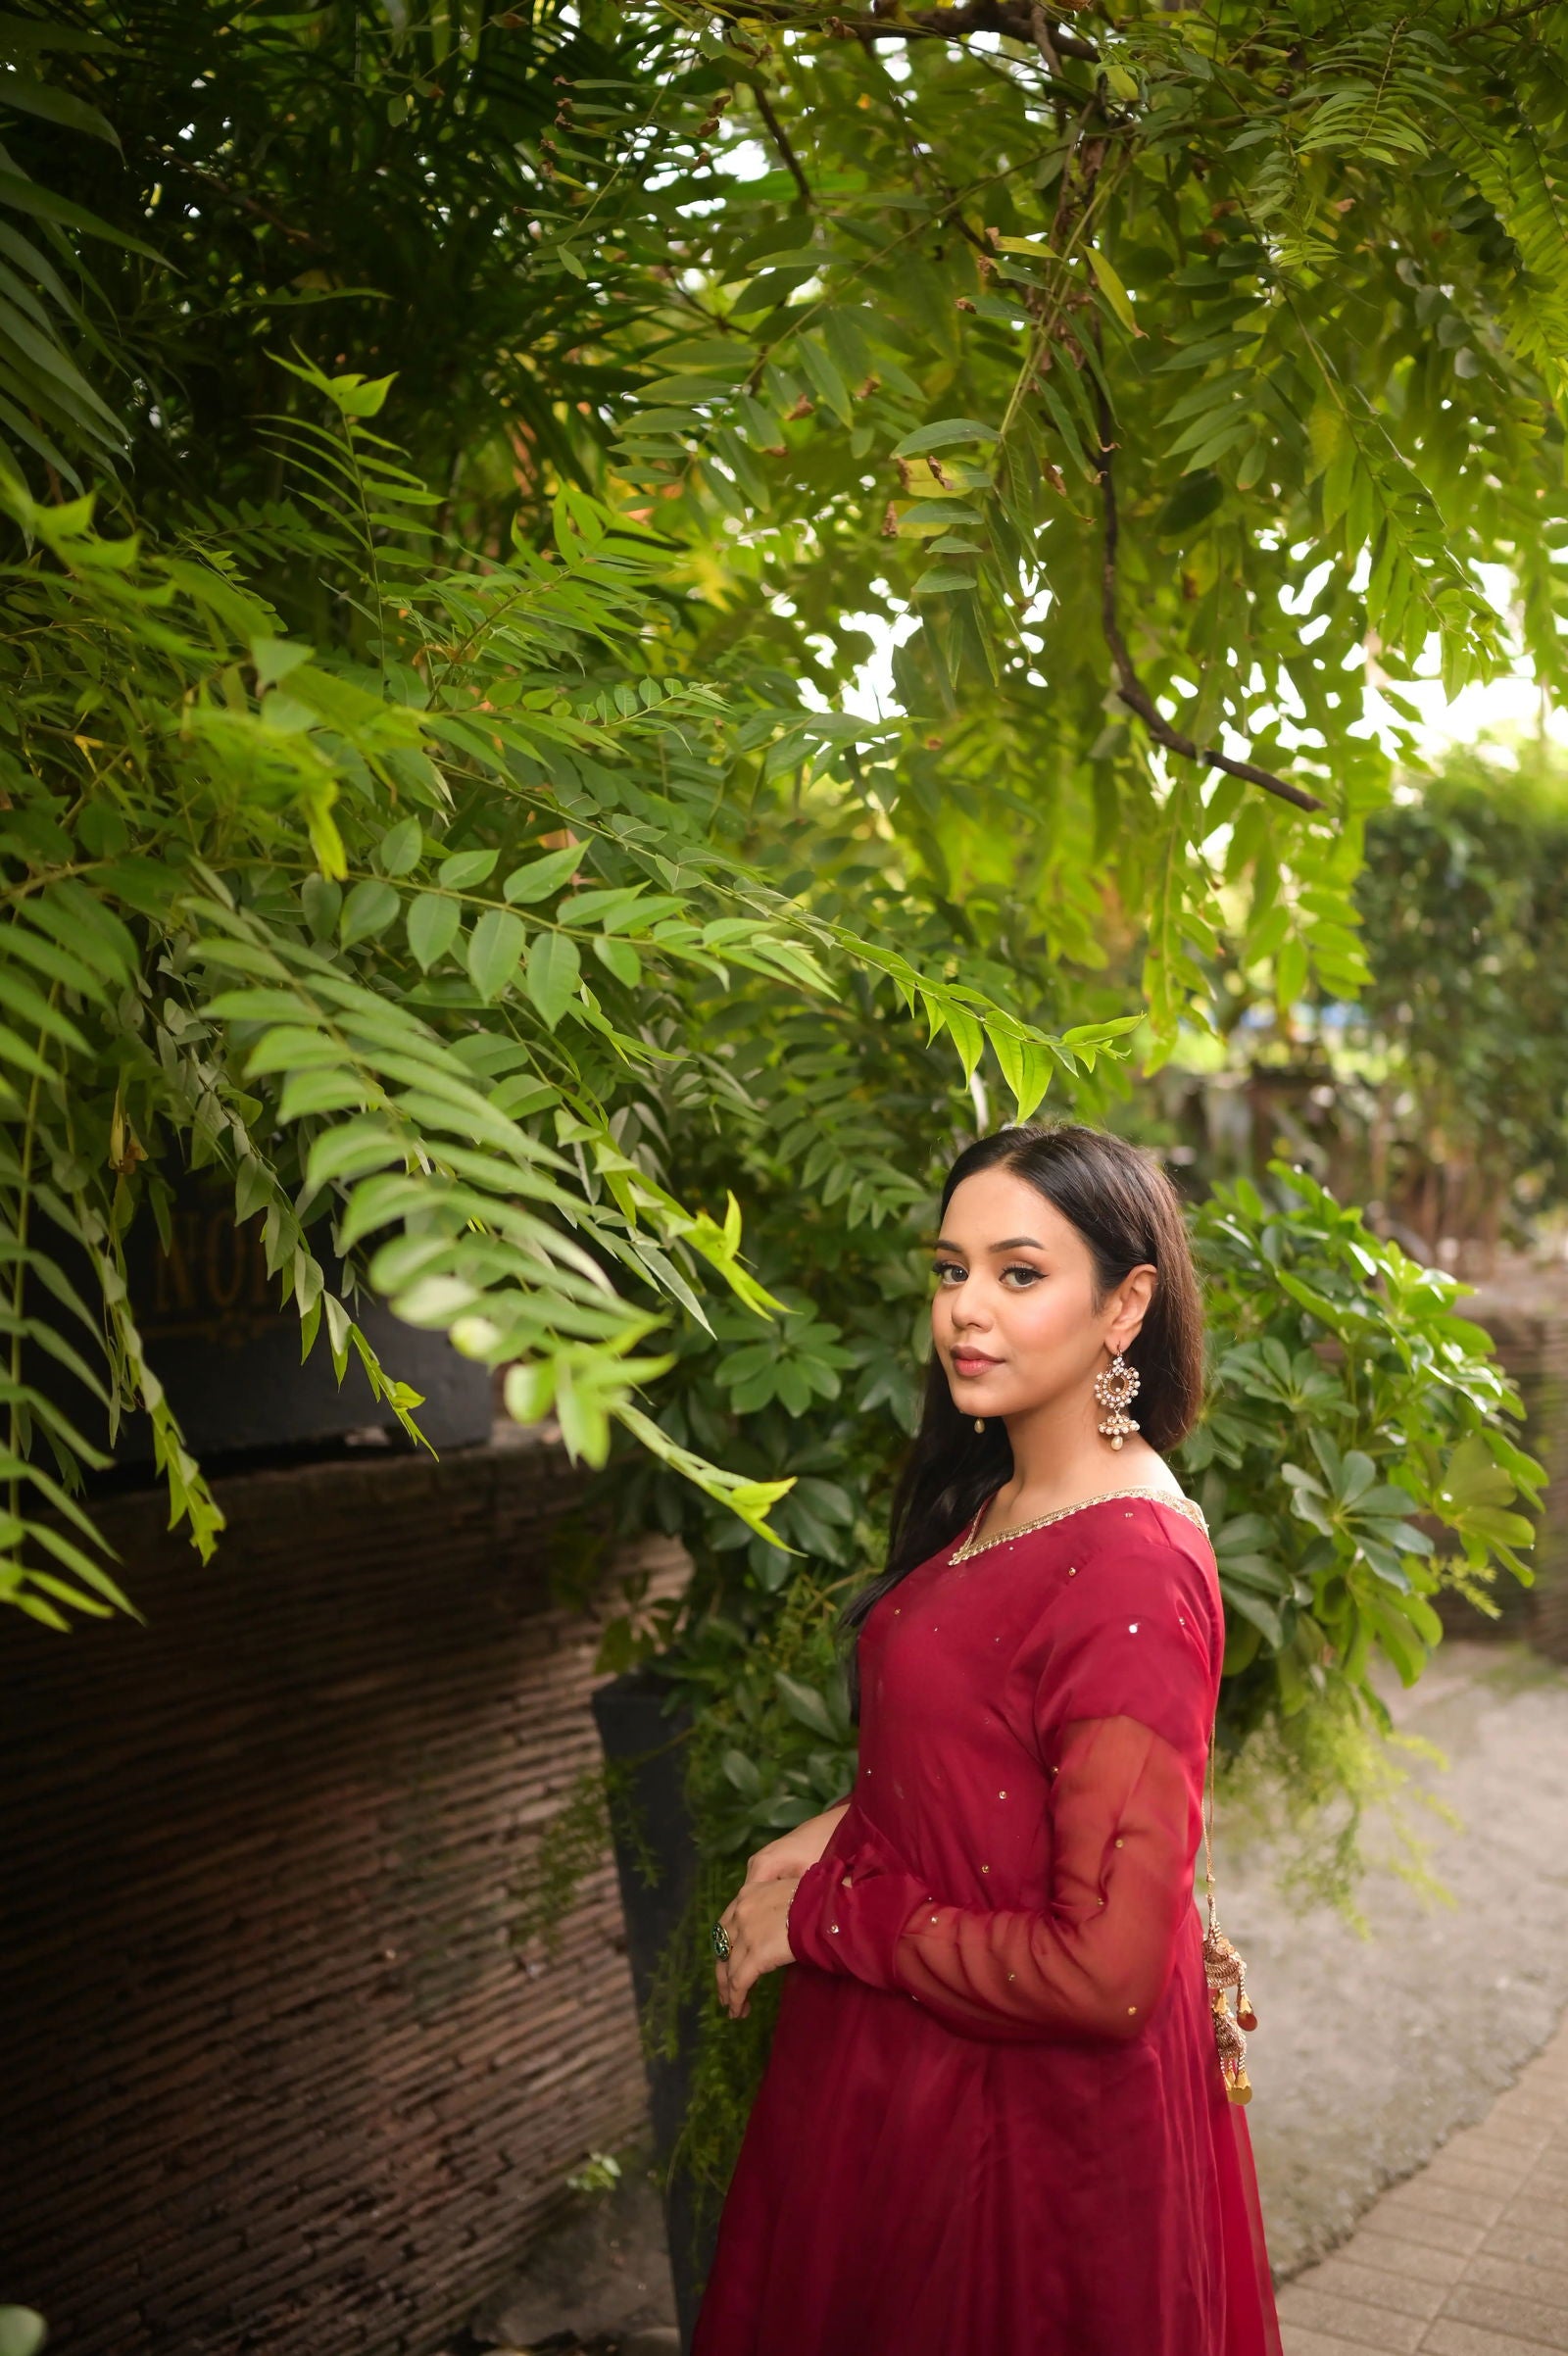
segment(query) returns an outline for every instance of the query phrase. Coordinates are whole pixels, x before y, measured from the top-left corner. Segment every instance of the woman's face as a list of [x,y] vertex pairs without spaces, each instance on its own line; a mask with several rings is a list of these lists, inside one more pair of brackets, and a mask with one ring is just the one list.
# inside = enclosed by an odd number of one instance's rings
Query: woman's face
[[933,1341],[958,1409],[964,1414],[991,1417],[1017,1414],[1055,1399],[1081,1397],[1087,1406],[1093,1403],[1092,1378],[1106,1364],[1106,1352],[1126,1348],[1137,1333],[1152,1290],[1154,1269],[1136,1270],[1096,1308],[1094,1298],[1094,1261],[1080,1232],[1028,1182],[1001,1167],[965,1178],[953,1194],[934,1257],[937,1273],[932,1311]]

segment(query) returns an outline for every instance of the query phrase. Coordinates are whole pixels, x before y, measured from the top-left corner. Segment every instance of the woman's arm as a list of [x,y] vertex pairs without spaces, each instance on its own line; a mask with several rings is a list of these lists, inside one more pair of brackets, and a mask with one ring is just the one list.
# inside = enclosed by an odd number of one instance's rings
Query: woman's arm
[[850,1807],[847,1799],[807,1820],[750,1856],[744,1885],[720,1918],[731,1943],[730,1954],[714,1966],[719,2004],[735,2018],[746,2016],[750,1989],[760,1973],[781,1967],[793,1960],[787,1938],[788,1915],[800,1877],[820,1859]]
[[1208,1580],[1189,1546],[1146,1528],[1080,1561],[1071,1585],[1057,1592],[1019,1655],[1035,1676],[1034,1738],[1049,1780],[1050,1881],[1039,1910],[951,1903],[857,1806],[828,1855],[802,1876],[787,1922],[794,1956],[911,1996],[957,2032],[1001,2041],[1066,2036],[1124,2040],[1138,2037],[1161,1999],[1193,1902],[1192,1866],[1200,1827],[1201,1786],[1222,1640]]
[[745,1878],[747,1884],[767,1881],[796,1879],[818,1861],[851,1803],[848,1798],[806,1820],[750,1855]]
[[1133,1718],[1083,1721],[1065,1730],[1053,1797],[1053,1872],[1048,1904],[1040,1911],[949,1904],[912,1873],[879,1830],[863,1820],[833,1857],[804,1872],[788,1913],[788,1940],[795,1957],[907,1994],[959,2033],[1000,2042],[1071,2035],[1125,2041],[1140,2036],[1162,1996],[1193,1897],[1192,1863],[1197,1832],[1191,1769],[1167,1742]]

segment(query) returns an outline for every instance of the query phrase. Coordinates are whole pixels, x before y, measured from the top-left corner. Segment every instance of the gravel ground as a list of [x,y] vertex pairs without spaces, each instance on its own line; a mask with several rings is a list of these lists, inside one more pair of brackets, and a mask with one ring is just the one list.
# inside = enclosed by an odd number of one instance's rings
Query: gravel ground
[[1331,1911],[1292,1916],[1271,1887],[1264,1856],[1227,1853],[1221,1821],[1217,1861],[1221,1921],[1248,1958],[1250,1988],[1261,2020],[1248,2061],[1256,2091],[1250,2113],[1275,2272],[1289,2275],[1341,2240],[1380,2190],[1422,2166],[1456,2128],[1475,2123],[1549,2038],[1568,2006],[1568,1673],[1514,1645],[1449,1643],[1414,1693],[1395,1704],[1401,1728],[1437,1745],[1448,1759],[1446,1771],[1416,1762],[1412,1773],[1460,1816],[1459,1831],[1418,1809],[1432,1868],[1456,1903],[1433,1903],[1391,1873],[1374,1876],[1360,1897],[1372,1933],[1365,1939]]

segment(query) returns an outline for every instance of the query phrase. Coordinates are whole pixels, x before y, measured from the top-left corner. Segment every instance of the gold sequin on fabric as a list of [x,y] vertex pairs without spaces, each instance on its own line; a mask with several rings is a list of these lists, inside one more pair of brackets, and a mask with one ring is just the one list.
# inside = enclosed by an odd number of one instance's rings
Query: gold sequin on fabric
[[974,1534],[985,1509],[978,1513],[969,1533],[948,1558],[951,1567],[996,1546],[1027,1535],[1104,1502],[1130,1498],[1161,1503],[1181,1513],[1206,1534],[1208,1524],[1200,1506],[1193,1498],[1152,1489],[1141,1488],[1104,1493],[1055,1510],[1020,1525],[977,1539]]

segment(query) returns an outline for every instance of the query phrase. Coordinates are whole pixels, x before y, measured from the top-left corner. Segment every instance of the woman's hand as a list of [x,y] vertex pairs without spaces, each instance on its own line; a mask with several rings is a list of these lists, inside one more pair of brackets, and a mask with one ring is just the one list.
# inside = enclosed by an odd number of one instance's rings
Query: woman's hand
[[798,1873],[787,1878],[748,1881],[719,1918],[730,1939],[730,1954],[715,1964],[718,1999],[731,2018],[743,2018],[749,2011],[749,1990],[763,1974],[794,1961],[786,1935],[787,1914],[799,1878]]
[[797,1880],[808,1868],[818,1861],[850,1803],[846,1801],[804,1821],[780,1838],[765,1844],[749,1858],[745,1879],[746,1885],[778,1880]]

